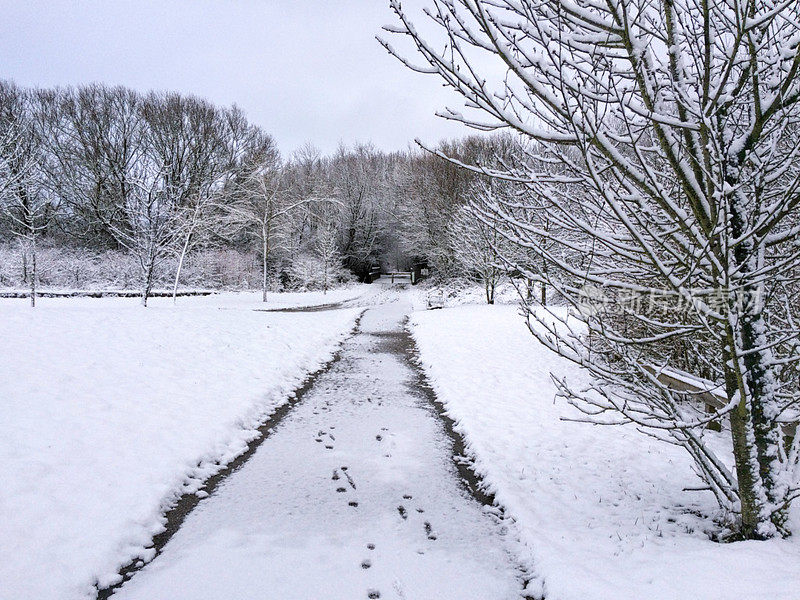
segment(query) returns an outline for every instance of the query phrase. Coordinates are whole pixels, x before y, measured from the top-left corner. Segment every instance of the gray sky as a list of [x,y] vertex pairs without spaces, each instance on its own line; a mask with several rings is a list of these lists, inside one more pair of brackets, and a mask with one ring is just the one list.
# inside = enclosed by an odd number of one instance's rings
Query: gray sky
[[408,71],[373,40],[381,25],[394,21],[386,0],[0,0],[3,18],[0,22],[0,78],[12,79],[22,85],[50,86],[96,82],[123,84],[141,90],[174,90],[198,95],[220,104],[239,104],[252,120],[274,135],[286,155],[308,140],[327,153],[341,142],[371,141],[384,150],[404,149],[416,136],[429,143],[467,133],[465,128],[433,116],[443,105],[461,106],[452,93],[444,90],[437,79]]

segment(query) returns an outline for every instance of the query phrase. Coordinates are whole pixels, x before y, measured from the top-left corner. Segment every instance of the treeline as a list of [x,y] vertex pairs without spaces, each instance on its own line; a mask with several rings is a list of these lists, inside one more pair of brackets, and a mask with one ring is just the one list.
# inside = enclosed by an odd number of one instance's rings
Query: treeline
[[[265,298],[270,289],[324,289],[349,279],[364,279],[374,265],[403,270],[416,260],[426,260],[440,277],[483,277],[465,231],[463,208],[481,178],[421,149],[387,154],[368,145],[340,149],[326,157],[309,145],[289,157],[281,156],[271,135],[248,121],[239,108],[220,108],[200,98],[170,92],[142,94],[126,88],[97,85],[56,89],[23,89],[10,82],[0,82],[0,286],[28,285],[34,302],[37,285],[83,287],[95,285],[138,286],[145,302],[153,286],[261,287]],[[475,163],[513,142],[508,138],[472,138],[441,145],[443,153]]]

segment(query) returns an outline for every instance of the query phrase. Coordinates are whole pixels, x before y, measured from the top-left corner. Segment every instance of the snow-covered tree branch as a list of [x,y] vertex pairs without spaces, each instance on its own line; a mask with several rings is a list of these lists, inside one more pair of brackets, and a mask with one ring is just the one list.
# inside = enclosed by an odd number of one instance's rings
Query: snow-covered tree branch
[[[633,422],[648,432],[684,447],[723,508],[737,517],[740,536],[761,539],[784,533],[788,504],[798,495],[798,441],[787,437],[785,422],[798,419],[798,330],[795,304],[798,268],[798,125],[800,13],[794,3],[685,0],[598,3],[589,1],[435,0],[428,14],[442,37],[422,36],[398,0],[391,1],[400,23],[388,29],[412,43],[412,51],[402,51],[383,40],[384,46],[412,69],[436,76],[464,98],[468,114],[450,110],[443,115],[479,129],[510,128],[527,141],[521,152],[489,175],[522,183],[528,192],[522,199],[493,198],[483,204],[482,219],[499,227],[509,241],[545,260],[549,271],[534,273],[577,309],[568,317],[529,306],[530,329],[545,345],[589,369],[598,379],[595,388],[584,393],[560,381],[562,392],[591,421]],[[736,469],[730,471],[705,440],[703,428],[711,419],[697,405],[698,395],[663,384],[663,369],[688,366],[722,389],[727,400],[712,418],[727,417]]]

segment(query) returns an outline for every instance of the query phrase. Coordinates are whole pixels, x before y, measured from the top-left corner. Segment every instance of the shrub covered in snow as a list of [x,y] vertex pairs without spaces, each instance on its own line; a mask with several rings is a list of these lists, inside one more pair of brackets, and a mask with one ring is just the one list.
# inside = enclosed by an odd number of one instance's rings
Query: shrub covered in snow
[[[74,289],[136,289],[141,279],[140,269],[134,257],[122,251],[111,250],[97,251],[85,248],[48,244],[44,244],[37,251],[37,266],[39,285],[45,288]],[[228,249],[205,249],[196,251],[188,256],[181,273],[180,284],[186,287],[220,289],[251,289],[260,286],[259,260],[255,253]],[[23,288],[28,286],[31,270],[29,256],[18,243],[0,244],[0,288]],[[155,287],[172,287],[177,259],[171,258],[160,265],[155,274]]]
[[289,278],[289,286],[293,289],[307,291],[327,289],[353,281],[355,277],[342,266],[340,261],[326,261],[321,257],[315,254],[305,254],[295,259],[288,270]]

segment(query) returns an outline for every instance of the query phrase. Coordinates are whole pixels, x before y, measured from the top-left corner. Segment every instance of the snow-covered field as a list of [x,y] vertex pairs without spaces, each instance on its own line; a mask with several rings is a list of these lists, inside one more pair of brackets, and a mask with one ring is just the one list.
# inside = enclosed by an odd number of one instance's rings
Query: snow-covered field
[[[195,490],[199,481],[241,452],[259,424],[306,376],[330,358],[363,306],[378,303],[396,292],[375,284],[313,294],[273,294],[265,306],[257,293],[180,298],[174,307],[170,298],[156,298],[146,310],[134,299],[41,299],[35,311],[23,300],[0,300],[0,338],[9,350],[0,363],[0,515],[0,600],[92,598],[95,584],[113,583],[118,567],[137,556],[148,557],[144,548],[163,524],[162,513],[179,492]],[[708,493],[682,491],[698,484],[685,453],[628,429],[614,429],[562,421],[575,410],[555,399],[550,371],[579,384],[585,375],[535,343],[513,306],[468,305],[413,313],[410,324],[431,382],[466,438],[478,470],[514,522],[520,560],[534,576],[530,588],[553,600],[725,600],[734,598],[797,600],[800,577],[800,544],[797,539],[729,544],[714,544],[702,531],[709,522],[694,515],[715,510]],[[341,303],[346,308],[319,312],[263,312],[272,309]],[[406,293],[418,308],[424,307],[425,289]],[[796,510],[792,525],[800,535]]]
[[703,522],[689,511],[713,512],[715,504],[708,492],[681,491],[698,484],[684,451],[659,443],[635,431],[563,421],[562,416],[576,416],[574,409],[555,399],[550,371],[578,385],[586,377],[580,370],[541,347],[527,331],[516,307],[483,305],[414,313],[410,325],[420,350],[421,361],[437,393],[467,439],[477,469],[516,523],[521,559],[536,577],[531,585],[550,600],[726,600],[736,598],[772,600],[795,600],[800,597],[800,537],[797,510],[794,515],[795,539],[727,544],[712,543],[702,531]]
[[141,553],[153,534],[162,528],[161,513],[176,495],[197,485],[197,476],[207,476],[244,449],[258,423],[274,410],[303,379],[332,356],[338,344],[351,329],[359,308],[307,313],[260,312],[255,309],[321,304],[369,297],[381,292],[366,285],[328,293],[271,295],[266,306],[259,302],[259,294],[226,294],[197,298],[180,298],[174,307],[170,299],[154,299],[146,310],[134,299],[41,299],[35,311],[23,300],[0,300],[0,337],[6,350],[0,365],[0,515],[0,599],[11,600],[56,598],[66,600],[93,596],[93,585],[112,583],[118,567]]

